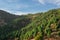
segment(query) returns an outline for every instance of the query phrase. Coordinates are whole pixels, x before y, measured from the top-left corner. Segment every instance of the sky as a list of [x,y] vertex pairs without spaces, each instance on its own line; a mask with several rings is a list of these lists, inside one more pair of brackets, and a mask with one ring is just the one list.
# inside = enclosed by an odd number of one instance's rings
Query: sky
[[58,8],[60,7],[60,0],[0,0],[0,10],[3,10],[9,12],[13,14],[20,15],[22,15],[30,13],[43,12],[51,9]]

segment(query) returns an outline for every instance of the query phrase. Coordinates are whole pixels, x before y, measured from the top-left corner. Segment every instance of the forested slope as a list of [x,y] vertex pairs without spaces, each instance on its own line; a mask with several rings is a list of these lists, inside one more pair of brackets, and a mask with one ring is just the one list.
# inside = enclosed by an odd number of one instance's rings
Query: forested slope
[[[20,40],[33,40],[31,39],[38,40],[46,40],[44,39],[51,40],[49,39],[54,40],[59,40],[60,36],[60,9],[51,9],[53,10],[49,10],[49,11],[44,13],[40,13],[39,15],[35,17],[35,20],[25,27],[21,29],[21,31]],[[57,37],[56,38],[56,36],[57,36]]]
[[[60,38],[60,9],[53,9],[46,12],[43,12],[39,13],[26,15],[22,15],[18,17],[13,19],[14,20],[10,20],[10,24],[8,21],[8,24],[1,27],[0,28],[0,40],[51,40],[49,39],[54,40],[59,40]],[[8,19],[7,18],[7,20],[8,20]]]

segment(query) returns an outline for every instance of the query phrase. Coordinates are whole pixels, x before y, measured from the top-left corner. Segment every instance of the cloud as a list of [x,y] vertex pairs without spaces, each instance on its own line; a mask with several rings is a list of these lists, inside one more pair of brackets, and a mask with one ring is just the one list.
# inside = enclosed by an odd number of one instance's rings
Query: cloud
[[53,4],[59,6],[60,6],[60,0],[38,0],[39,3],[43,4],[43,5],[48,3]]
[[[8,10],[15,11],[19,11],[24,9],[28,9],[27,8],[31,6],[27,4],[25,4],[20,2],[20,0],[0,0],[1,5],[0,3],[0,9],[4,9],[5,11],[5,8],[8,12]],[[18,3],[18,1],[19,1],[19,2]]]
[[21,15],[27,15],[29,13],[25,12],[18,11],[12,14]]
[[14,11],[7,9],[0,8],[0,10],[3,10],[12,14],[19,15],[27,15],[28,13],[28,12],[16,11]]
[[39,3],[44,4],[45,4],[45,1],[43,0],[38,0]]
[[59,6],[60,4],[60,0],[50,0],[46,2]]

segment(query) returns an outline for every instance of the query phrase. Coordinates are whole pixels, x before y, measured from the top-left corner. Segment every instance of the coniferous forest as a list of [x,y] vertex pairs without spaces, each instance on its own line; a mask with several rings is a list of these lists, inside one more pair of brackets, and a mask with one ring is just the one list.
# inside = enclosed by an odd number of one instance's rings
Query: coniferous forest
[[35,13],[35,14],[21,15],[15,15],[2,10],[0,10],[0,40],[60,40],[60,8],[56,9],[52,9],[45,12]]

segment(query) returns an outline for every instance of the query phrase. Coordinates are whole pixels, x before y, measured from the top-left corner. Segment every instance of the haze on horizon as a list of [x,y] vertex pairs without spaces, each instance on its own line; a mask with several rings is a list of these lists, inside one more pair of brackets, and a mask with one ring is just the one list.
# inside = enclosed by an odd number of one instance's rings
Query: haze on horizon
[[39,12],[46,11],[50,9],[59,8],[60,6],[60,0],[0,0],[0,10],[4,10],[11,13],[18,15],[26,14],[31,13]]

